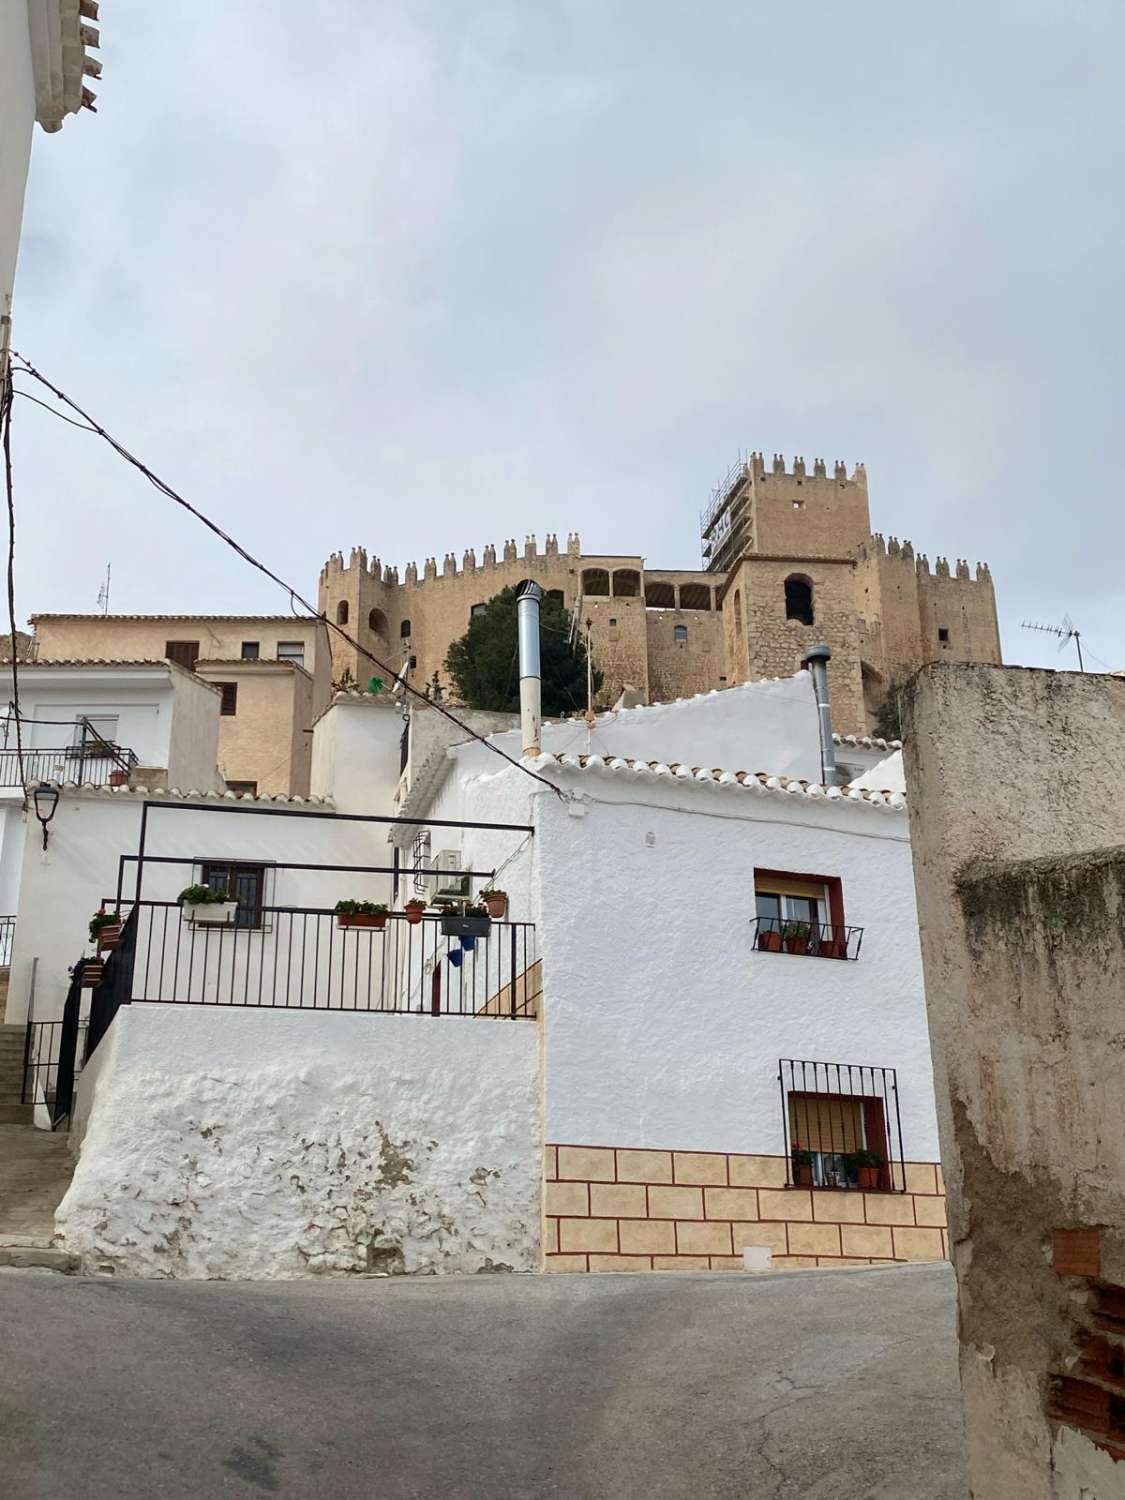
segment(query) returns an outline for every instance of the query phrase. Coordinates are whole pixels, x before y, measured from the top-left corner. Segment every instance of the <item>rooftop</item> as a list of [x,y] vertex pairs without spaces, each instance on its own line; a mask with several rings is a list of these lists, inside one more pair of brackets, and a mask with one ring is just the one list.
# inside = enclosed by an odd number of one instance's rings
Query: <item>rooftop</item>
[[209,622],[250,623],[284,623],[294,626],[315,626],[321,623],[319,617],[282,614],[124,614],[77,613],[35,613],[29,616],[29,623],[34,626],[41,621],[83,621],[92,623],[113,622]]

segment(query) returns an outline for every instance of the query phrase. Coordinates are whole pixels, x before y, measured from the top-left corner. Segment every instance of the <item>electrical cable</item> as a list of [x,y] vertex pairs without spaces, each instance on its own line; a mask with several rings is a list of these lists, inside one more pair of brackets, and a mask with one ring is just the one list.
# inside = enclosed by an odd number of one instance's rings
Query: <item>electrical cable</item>
[[18,644],[15,603],[15,508],[13,475],[11,457],[11,424],[13,401],[10,360],[5,357],[4,365],[0,365],[0,430],[2,441],[9,530],[7,565],[7,589],[11,655],[12,685],[12,705],[15,714],[17,759],[20,781],[26,799],[26,782],[22,730],[20,719]]
[[[319,612],[293,587],[252,554],[199,509],[179,494],[120,443],[87,412],[43,375],[14,349],[12,355],[20,361],[20,372],[30,375],[88,423],[90,430],[109,444],[119,456],[134,467],[160,492],[191,514],[248,563],[289,594],[291,599],[301,606],[310,618],[321,621],[341,639],[393,679],[397,675],[394,669],[382,661],[337,624]],[[404,689],[454,724],[468,736],[480,743],[532,779],[547,787],[562,800],[567,800],[566,793],[546,778],[539,775],[467,725],[442,704],[404,681]],[[10,560],[10,604],[14,642],[14,602],[12,593]],[[41,401],[54,416],[63,416]]]

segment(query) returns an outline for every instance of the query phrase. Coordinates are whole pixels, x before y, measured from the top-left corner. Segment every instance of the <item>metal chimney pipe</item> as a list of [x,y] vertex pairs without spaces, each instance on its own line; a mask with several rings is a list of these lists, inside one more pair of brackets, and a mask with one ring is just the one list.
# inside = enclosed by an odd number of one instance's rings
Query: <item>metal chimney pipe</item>
[[517,602],[520,679],[520,705],[523,754],[527,756],[540,754],[541,717],[540,605],[545,591],[534,580],[526,579],[517,586],[516,593]]
[[826,786],[838,785],[838,773],[836,768],[827,664],[832,654],[828,645],[817,645],[810,648],[806,657],[806,664],[811,673],[818,712],[822,770],[822,783]]

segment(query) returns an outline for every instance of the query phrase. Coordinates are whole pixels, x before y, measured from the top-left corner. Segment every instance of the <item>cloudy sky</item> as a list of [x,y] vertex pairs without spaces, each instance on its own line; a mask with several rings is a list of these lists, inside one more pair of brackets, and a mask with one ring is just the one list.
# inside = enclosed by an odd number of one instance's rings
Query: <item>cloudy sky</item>
[[[938,9],[890,3],[603,0],[103,0],[100,108],[35,141],[16,297],[15,346],[176,486],[308,591],[327,552],[360,543],[397,565],[514,536],[578,529],[588,551],[643,552],[653,566],[698,566],[698,509],[740,448],[866,462],[874,525],[928,552],[992,563],[1008,660],[1057,665],[1055,642],[1020,631],[1021,620],[1074,618],[1097,661],[1125,666],[1121,421],[1125,13],[1119,0],[950,0]],[[20,611],[93,609],[104,564],[112,559],[114,611],[276,610],[286,601],[92,439],[22,401],[16,409]]]

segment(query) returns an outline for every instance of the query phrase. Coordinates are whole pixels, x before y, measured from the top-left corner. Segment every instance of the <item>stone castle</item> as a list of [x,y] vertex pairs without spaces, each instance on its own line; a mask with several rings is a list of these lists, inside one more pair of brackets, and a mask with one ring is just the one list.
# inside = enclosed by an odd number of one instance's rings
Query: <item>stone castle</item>
[[[800,457],[788,469],[779,455],[768,465],[754,452],[734,466],[714,492],[701,520],[705,566],[698,570],[649,569],[641,556],[586,554],[574,533],[561,551],[556,534],[548,534],[542,552],[533,537],[476,553],[427,559],[421,572],[412,562],[401,575],[360,547],[330,556],[319,578],[319,608],[396,671],[412,659],[411,683],[420,688],[437,680],[449,692],[444,662],[450,644],[463,634],[473,613],[503,588],[531,576],[589,625],[594,660],[605,675],[598,706],[610,705],[627,686],[649,702],[665,701],[756,678],[792,674],[812,644],[826,642],[833,651],[830,673],[835,727],[842,733],[867,734],[890,687],[925,662],[940,659],[1000,663],[1001,655],[993,584],[987,566],[936,558],[935,567],[909,543],[871,532],[865,469],[835,464],[832,475],[820,459],[808,470]],[[334,637],[333,674],[365,684],[376,668]]]

